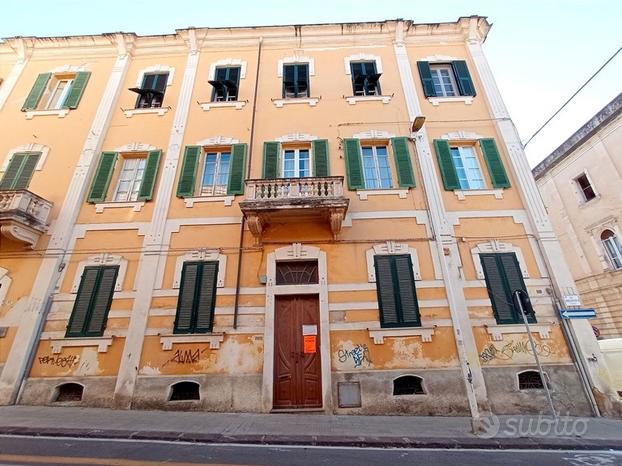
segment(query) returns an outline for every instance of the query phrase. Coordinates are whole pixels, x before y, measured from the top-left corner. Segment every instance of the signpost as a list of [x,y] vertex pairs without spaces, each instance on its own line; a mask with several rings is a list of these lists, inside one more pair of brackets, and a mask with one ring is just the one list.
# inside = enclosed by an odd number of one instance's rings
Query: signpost
[[596,317],[596,311],[593,309],[560,309],[560,314],[563,319],[588,319]]

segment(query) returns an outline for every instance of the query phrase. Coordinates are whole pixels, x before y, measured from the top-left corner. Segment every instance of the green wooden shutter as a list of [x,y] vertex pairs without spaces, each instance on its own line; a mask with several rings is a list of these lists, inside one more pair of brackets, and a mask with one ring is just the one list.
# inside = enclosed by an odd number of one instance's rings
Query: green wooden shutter
[[[511,303],[514,304],[513,293],[516,290],[521,290],[527,294],[527,289],[524,282],[521,269],[515,253],[504,253],[496,255],[505,276],[505,279],[507,283],[507,288],[509,291],[509,298]],[[520,313],[520,309],[516,308],[514,310],[516,320],[523,323],[522,316]],[[528,321],[534,323],[536,322],[534,316],[528,316]]]
[[71,86],[71,89],[64,102],[62,105],[62,108],[73,109],[77,108],[89,79],[91,74],[90,72],[77,72]]
[[38,75],[32,88],[30,92],[25,101],[21,110],[24,111],[32,110],[36,109],[42,96],[46,89],[48,83],[53,73],[43,73]]
[[393,256],[394,270],[394,288],[400,310],[400,323],[405,326],[419,326],[421,325],[413,271],[412,259],[410,255],[397,255]]
[[428,62],[424,61],[418,61],[417,65],[423,88],[425,97],[436,97],[436,93],[431,73],[430,67]]
[[458,84],[459,90],[461,95],[466,96],[476,96],[475,90],[466,62],[462,60],[452,61],[452,67]]
[[28,186],[40,157],[41,153],[37,152],[25,153],[16,153],[13,155],[5,173],[0,182],[0,190],[27,189]]
[[246,169],[247,144],[233,144],[232,146],[230,168],[227,192],[228,195],[240,195],[244,193],[244,185]]
[[361,148],[359,139],[344,139],[344,143],[348,184],[350,190],[364,189],[365,185],[361,153]]
[[452,191],[461,188],[455,167],[449,145],[448,140],[434,140],[434,144],[441,173],[443,180],[445,190]]
[[98,283],[91,304],[88,319],[84,333],[88,336],[99,336],[103,335],[112,301],[119,267],[99,267]]
[[92,300],[95,293],[99,275],[99,267],[85,267],[81,279],[78,291],[66,332],[66,337],[84,336],[84,329],[88,316]]
[[491,138],[479,140],[482,151],[484,155],[492,182],[494,188],[510,188],[511,185],[499,153],[495,140]]
[[314,177],[325,177],[329,176],[330,172],[329,155],[328,144],[328,140],[324,139],[321,139],[312,141],[312,147],[314,163]]
[[149,152],[147,159],[146,165],[138,195],[137,200],[142,201],[148,201],[152,199],[153,192],[161,157],[161,150],[157,150]]
[[0,183],[0,190],[10,190],[12,189],[18,174],[21,170],[21,168],[28,154],[26,153],[15,153],[11,159]]
[[192,197],[195,193],[195,186],[196,174],[202,149],[202,146],[186,146],[184,156],[183,164],[177,188],[177,197]]
[[117,157],[117,152],[102,152],[96,173],[94,177],[90,192],[87,200],[91,203],[103,202],[106,198],[107,192]]
[[399,326],[399,312],[393,285],[393,258],[389,255],[375,255],[374,261],[376,276],[376,282],[378,301],[380,316],[381,327],[392,327]]
[[279,162],[280,142],[264,142],[263,167],[263,179],[271,179],[278,178],[279,174]]
[[400,187],[415,187],[416,185],[415,180],[408,143],[408,138],[404,137],[397,137],[391,139],[396,168],[397,169],[398,181]]
[[174,324],[174,333],[190,333],[192,330],[192,323],[193,311],[196,295],[197,281],[199,277],[200,266],[200,262],[186,262],[183,266],[175,321]]
[[218,268],[218,261],[202,262],[200,281],[198,281],[198,299],[195,306],[194,330],[196,333],[211,332],[213,327],[213,321],[216,298],[216,292]]

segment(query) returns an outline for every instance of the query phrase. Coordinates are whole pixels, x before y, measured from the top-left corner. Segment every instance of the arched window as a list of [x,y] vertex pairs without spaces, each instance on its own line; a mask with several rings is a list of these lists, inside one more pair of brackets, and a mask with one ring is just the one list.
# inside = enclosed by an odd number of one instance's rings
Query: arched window
[[544,388],[542,379],[538,371],[531,370],[529,371],[525,371],[518,374],[519,390],[542,389]]
[[56,402],[81,401],[83,395],[84,387],[77,383],[66,383],[57,387],[57,391],[56,396],[54,400]]
[[423,380],[421,377],[408,375],[396,378],[393,382],[393,395],[408,395],[425,394],[422,384]]
[[622,247],[619,240],[613,231],[607,229],[602,232],[601,236],[601,240],[607,256],[612,268],[617,269],[622,268]]
[[196,400],[200,400],[200,386],[198,383],[189,381],[183,381],[172,385],[171,390],[169,401],[181,401]]

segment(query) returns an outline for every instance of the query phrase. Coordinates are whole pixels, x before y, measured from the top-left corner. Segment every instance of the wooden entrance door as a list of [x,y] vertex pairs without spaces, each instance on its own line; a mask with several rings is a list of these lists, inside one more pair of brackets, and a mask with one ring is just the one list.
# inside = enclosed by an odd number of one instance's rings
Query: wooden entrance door
[[[319,299],[317,295],[276,296],[275,309],[275,339],[274,384],[273,405],[275,409],[289,409],[318,408],[322,407],[320,340],[319,317]],[[306,333],[312,333],[315,328],[315,344],[310,344],[313,339],[307,335],[307,344],[305,345],[303,330],[304,324]]]

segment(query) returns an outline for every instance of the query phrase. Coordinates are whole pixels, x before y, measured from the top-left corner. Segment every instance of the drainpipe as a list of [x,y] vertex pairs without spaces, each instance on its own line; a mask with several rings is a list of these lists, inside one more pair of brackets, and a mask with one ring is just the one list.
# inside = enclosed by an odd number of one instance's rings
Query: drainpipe
[[[256,114],[257,96],[258,92],[259,74],[263,37],[260,37],[258,45],[256,75],[253,99],[253,104],[250,135],[248,160],[246,173],[250,175],[252,164],[252,159],[254,143],[254,135]],[[239,238],[238,259],[236,278],[236,286],[234,304],[233,329],[237,329],[240,291],[241,285],[241,276],[243,253],[243,246],[245,226],[246,222],[244,216],[242,216]]]

